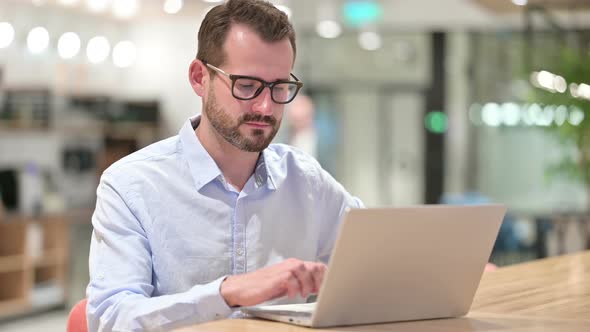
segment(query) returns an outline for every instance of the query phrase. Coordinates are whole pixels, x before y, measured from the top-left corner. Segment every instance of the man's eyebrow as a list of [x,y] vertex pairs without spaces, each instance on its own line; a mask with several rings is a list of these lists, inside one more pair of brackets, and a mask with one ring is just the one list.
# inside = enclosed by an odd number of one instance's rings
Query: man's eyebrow
[[241,75],[236,74],[235,76],[253,78],[258,79],[264,81],[268,83],[278,82],[285,81],[292,81],[292,76],[290,73],[289,76],[286,78],[279,78],[269,81],[267,81],[260,77],[252,75]]
[[289,81],[291,80],[291,76],[290,75],[286,78],[280,78],[276,80],[275,81],[275,82],[280,81]]

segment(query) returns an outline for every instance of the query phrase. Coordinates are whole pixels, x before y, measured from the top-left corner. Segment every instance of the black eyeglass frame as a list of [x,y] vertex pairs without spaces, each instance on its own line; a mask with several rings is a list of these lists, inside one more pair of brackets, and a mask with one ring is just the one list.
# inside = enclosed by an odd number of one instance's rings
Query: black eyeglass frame
[[[292,73],[289,74],[295,79],[295,81],[287,80],[279,80],[272,82],[267,82],[259,78],[245,75],[238,75],[230,74],[217,67],[210,64],[205,61],[201,60],[205,66],[215,71],[228,77],[232,81],[232,85],[231,89],[233,97],[240,100],[251,100],[259,96],[266,87],[270,88],[271,94],[271,98],[275,103],[280,104],[287,104],[293,101],[297,95],[299,91],[303,86],[303,82],[302,82]],[[238,79],[247,79],[256,81],[262,84],[255,92],[252,97],[245,98],[237,96],[234,92],[235,83]],[[293,95],[289,100],[284,102],[275,100],[274,96],[273,91],[274,86],[281,83],[295,84],[297,88],[296,89]]]

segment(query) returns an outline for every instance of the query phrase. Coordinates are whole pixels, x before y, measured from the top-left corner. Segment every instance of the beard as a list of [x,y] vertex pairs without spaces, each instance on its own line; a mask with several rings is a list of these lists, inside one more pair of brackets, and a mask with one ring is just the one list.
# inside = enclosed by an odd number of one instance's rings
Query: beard
[[[255,113],[249,113],[243,114],[236,122],[217,104],[215,94],[211,88],[209,91],[209,98],[204,107],[204,112],[215,131],[228,142],[240,150],[248,152],[260,152],[267,148],[277,133],[281,123],[273,117]],[[250,129],[245,135],[240,132],[240,126],[251,121],[265,123],[270,125],[271,129],[269,133],[265,135],[265,130],[256,128]]]

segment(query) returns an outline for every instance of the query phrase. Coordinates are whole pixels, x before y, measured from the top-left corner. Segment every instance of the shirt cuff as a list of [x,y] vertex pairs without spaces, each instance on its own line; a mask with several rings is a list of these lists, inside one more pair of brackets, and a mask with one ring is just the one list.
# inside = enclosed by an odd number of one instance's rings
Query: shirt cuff
[[194,286],[189,293],[194,294],[193,298],[200,297],[205,300],[201,303],[206,310],[202,311],[198,310],[202,321],[208,321],[228,318],[234,311],[231,307],[229,307],[225,300],[221,295],[220,290],[221,284],[228,276],[223,276],[207,284]]

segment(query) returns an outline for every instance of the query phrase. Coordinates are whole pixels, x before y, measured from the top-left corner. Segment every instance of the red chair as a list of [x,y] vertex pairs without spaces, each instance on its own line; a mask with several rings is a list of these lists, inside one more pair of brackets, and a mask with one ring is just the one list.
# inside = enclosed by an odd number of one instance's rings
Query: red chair
[[67,325],[67,332],[88,332],[86,313],[87,299],[84,299],[75,304],[69,314]]

